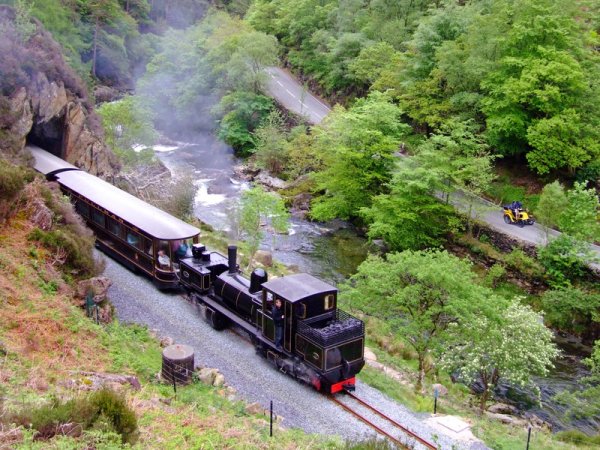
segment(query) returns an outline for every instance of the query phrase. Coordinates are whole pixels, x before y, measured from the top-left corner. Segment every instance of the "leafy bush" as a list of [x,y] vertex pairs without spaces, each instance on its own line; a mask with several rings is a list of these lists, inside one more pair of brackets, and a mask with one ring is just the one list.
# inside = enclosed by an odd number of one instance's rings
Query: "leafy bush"
[[82,236],[77,234],[68,228],[54,230],[48,231],[44,231],[36,227],[29,234],[27,239],[39,242],[54,252],[57,262],[62,262],[67,264],[70,268],[81,271],[86,274],[95,274],[96,267],[92,252],[94,241],[87,236]]
[[588,293],[572,287],[565,287],[560,289],[545,292],[542,297],[542,305],[546,314],[545,318],[550,325],[565,331],[573,332],[579,334],[584,332],[591,326],[593,322],[600,319],[600,294]]
[[589,436],[582,432],[578,430],[568,430],[564,431],[561,431],[555,434],[556,438],[561,441],[578,445],[588,445],[592,446],[596,445],[600,445],[600,435]]
[[524,273],[531,277],[541,277],[543,273],[543,267],[533,258],[527,255],[522,249],[517,248],[512,250],[509,254],[505,255],[503,259],[506,264],[511,267],[522,273]]
[[100,390],[90,395],[69,400],[63,402],[55,398],[51,399],[50,403],[36,408],[28,408],[3,418],[5,423],[13,423],[25,427],[30,427],[36,431],[35,439],[50,439],[60,432],[61,425],[72,424],[78,425],[82,430],[104,428],[109,427],[108,431],[113,431],[119,434],[123,443],[135,443],[137,436],[137,420],[135,414],[127,405],[123,396],[111,390]]
[[485,282],[487,286],[492,287],[496,287],[497,283],[505,276],[506,270],[503,265],[497,263],[490,267],[485,277]]
[[546,270],[550,285],[555,288],[570,285],[570,281],[583,275],[585,268],[585,258],[589,253],[589,249],[588,245],[566,234],[562,234],[550,242],[547,246],[540,249],[538,255],[539,260]]
[[27,181],[29,181],[33,178],[33,174],[30,171],[18,166],[13,165],[1,159],[0,168],[0,223],[9,218],[11,214],[15,211],[17,205],[15,201],[16,197],[23,189]]

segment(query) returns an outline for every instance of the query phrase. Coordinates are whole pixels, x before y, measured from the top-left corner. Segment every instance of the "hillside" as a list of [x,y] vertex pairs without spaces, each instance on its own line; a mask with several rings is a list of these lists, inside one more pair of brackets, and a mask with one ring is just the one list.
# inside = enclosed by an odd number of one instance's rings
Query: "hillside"
[[[200,448],[206,445],[216,448],[236,448],[240,445],[251,448],[308,448],[314,445],[324,448],[335,444],[317,438],[275,427],[276,441],[268,437],[269,430],[264,411],[235,399],[235,390],[228,387],[217,388],[196,382],[173,393],[172,386],[161,384],[156,378],[161,366],[161,349],[159,340],[145,329],[137,326],[124,326],[114,322],[97,324],[86,315],[76,282],[89,275],[86,270],[96,270],[93,265],[84,269],[70,257],[78,256],[81,260],[92,261],[92,247],[81,240],[77,255],[61,253],[53,240],[42,238],[44,245],[38,239],[43,236],[68,237],[80,224],[69,203],[57,194],[56,188],[36,179],[23,187],[13,200],[10,217],[0,228],[0,382],[0,448],[131,448]],[[101,387],[115,392],[101,403],[98,398]],[[92,411],[97,402],[106,405],[98,416]],[[41,221],[40,211],[47,211],[46,220]],[[6,207],[6,198],[2,198],[2,206]],[[90,233],[78,229],[85,237]],[[3,187],[8,178],[3,174]],[[100,318],[108,318],[108,314],[100,314]]]

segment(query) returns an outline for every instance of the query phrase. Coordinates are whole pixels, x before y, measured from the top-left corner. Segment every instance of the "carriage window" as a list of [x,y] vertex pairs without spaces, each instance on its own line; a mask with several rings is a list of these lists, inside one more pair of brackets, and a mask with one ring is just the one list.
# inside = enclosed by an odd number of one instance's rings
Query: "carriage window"
[[91,217],[93,222],[103,227],[105,227],[105,217],[103,213],[98,210],[94,208],[92,208],[92,212]]
[[130,230],[127,230],[126,237],[126,239],[127,243],[137,248],[141,248],[141,238],[139,234],[134,232]]
[[121,226],[118,222],[111,218],[107,218],[108,230],[114,235],[118,237],[122,236],[121,235]]
[[85,218],[89,217],[89,206],[83,200],[77,199],[75,204],[75,208],[78,214]]
[[333,294],[329,294],[325,296],[324,301],[324,308],[325,310],[329,310],[333,308],[335,306],[334,301],[334,296]]
[[148,255],[152,255],[153,253],[153,245],[152,241],[146,238],[143,239],[144,245],[145,250],[146,248],[146,252]]

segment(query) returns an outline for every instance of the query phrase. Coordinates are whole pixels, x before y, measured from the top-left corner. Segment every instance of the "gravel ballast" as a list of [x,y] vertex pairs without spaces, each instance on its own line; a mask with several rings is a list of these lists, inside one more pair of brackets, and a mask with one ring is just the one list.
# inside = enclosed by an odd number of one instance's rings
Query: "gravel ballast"
[[[180,294],[159,291],[147,278],[135,274],[109,258],[106,258],[105,275],[114,282],[109,291],[109,297],[116,309],[116,315],[121,322],[138,323],[157,330],[161,336],[170,336],[177,343],[189,345],[194,349],[196,365],[217,368],[225,377],[226,383],[236,389],[238,397],[249,403],[257,402],[267,410],[272,399],[275,413],[283,418],[282,425],[291,428],[299,428],[308,433],[340,436],[345,439],[354,441],[378,435],[373,430],[335,404],[324,395],[284,374],[279,372],[263,358],[256,354],[253,346],[242,332],[234,330],[214,331],[203,319],[197,306],[188,301]],[[377,390],[358,382],[355,394],[405,426],[425,439],[436,442],[442,449],[469,448],[469,444],[458,442],[436,432],[423,423],[403,406],[391,400]]]

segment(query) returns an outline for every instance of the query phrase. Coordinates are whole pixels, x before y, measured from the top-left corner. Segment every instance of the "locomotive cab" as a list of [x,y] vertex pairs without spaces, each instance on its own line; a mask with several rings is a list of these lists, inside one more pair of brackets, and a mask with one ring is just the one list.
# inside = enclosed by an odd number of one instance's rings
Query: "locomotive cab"
[[274,341],[274,327],[271,312],[274,301],[278,298],[282,300],[284,312],[284,349],[287,353],[299,355],[306,364],[320,374],[318,378],[311,381],[317,389],[332,392],[337,392],[345,387],[353,388],[355,374],[359,372],[364,364],[364,323],[337,308],[337,288],[307,274],[296,274],[269,281],[263,284],[263,312],[262,331],[264,338]]

